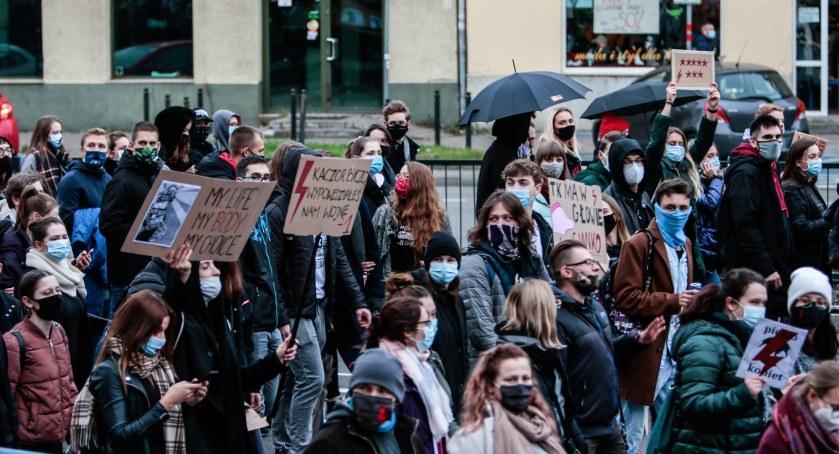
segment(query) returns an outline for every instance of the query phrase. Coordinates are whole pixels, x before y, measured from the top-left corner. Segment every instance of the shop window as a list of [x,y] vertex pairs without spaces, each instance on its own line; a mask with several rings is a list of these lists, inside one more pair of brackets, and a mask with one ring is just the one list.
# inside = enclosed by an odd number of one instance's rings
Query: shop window
[[192,10],[192,0],[133,0],[129,2],[113,1],[114,22],[113,20],[114,34],[113,74],[115,78],[132,77],[151,77],[160,78],[193,77]]
[[[670,49],[686,49],[686,28],[688,8],[692,8],[693,38],[693,48],[697,50],[713,50],[719,53],[719,26],[720,0],[704,0],[693,6],[677,4],[672,0],[565,0],[565,68],[635,68],[654,67],[668,62]],[[703,34],[703,25],[713,23],[714,33]],[[706,31],[710,31],[710,27],[705,25]]]
[[1,0],[0,5],[0,78],[17,77],[42,77],[43,70],[41,20],[41,0]]

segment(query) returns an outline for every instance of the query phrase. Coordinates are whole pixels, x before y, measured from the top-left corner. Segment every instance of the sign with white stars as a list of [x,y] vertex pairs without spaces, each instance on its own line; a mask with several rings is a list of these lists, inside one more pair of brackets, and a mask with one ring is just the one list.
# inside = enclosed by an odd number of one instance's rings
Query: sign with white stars
[[671,51],[671,57],[672,79],[676,84],[679,89],[689,89],[710,90],[715,77],[715,57],[714,52],[697,51],[679,50],[675,49]]

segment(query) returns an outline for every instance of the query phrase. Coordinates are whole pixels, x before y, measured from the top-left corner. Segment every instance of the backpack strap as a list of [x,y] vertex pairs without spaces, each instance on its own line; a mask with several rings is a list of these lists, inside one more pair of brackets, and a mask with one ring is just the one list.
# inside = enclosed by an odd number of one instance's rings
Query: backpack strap
[[19,356],[20,366],[20,370],[22,371],[24,367],[25,357],[25,344],[22,335],[18,329],[13,329],[9,332],[14,336],[15,336],[18,342],[20,352]]
[[512,284],[509,280],[509,276],[499,270],[497,261],[487,254],[479,253],[478,255],[484,260],[490,289],[496,275],[498,275],[502,285],[505,295],[508,295],[512,287]]
[[651,288],[653,276],[652,275],[652,263],[654,252],[654,238],[648,230],[645,229],[640,231],[647,236],[649,243],[649,250],[646,258],[644,272],[644,285],[643,292],[649,292]]

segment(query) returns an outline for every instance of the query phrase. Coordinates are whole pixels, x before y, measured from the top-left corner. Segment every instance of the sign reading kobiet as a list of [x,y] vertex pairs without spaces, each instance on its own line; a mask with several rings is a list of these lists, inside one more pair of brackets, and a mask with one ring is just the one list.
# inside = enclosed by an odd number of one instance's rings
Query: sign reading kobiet
[[764,377],[768,385],[773,388],[782,389],[786,386],[788,378],[792,375],[794,367],[807,335],[807,331],[799,328],[766,319],[760,319],[757,323],[746,347],[736,375],[741,378],[757,375]]
[[609,260],[603,223],[601,189],[597,186],[590,186],[572,181],[549,179],[549,189],[550,205],[555,245],[564,240],[573,239],[583,243],[595,259],[607,269]]
[[371,165],[371,159],[332,159],[309,156],[301,156],[297,174],[295,180],[284,225],[285,234],[308,235],[325,234],[331,236],[342,236],[350,233],[366,183]]
[[165,256],[170,250],[188,242],[194,249],[192,260],[233,261],[237,260],[273,190],[273,184],[229,181],[203,177],[181,172],[161,171],[131,228],[121,250],[125,252],[151,256]]

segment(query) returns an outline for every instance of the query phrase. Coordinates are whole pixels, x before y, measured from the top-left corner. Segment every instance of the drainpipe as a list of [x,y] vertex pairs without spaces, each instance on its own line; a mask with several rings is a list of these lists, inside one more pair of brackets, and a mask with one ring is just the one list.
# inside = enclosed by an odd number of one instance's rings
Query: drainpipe
[[390,63],[389,48],[390,15],[390,0],[385,0],[383,7],[384,9],[383,14],[384,18],[383,25],[383,54],[384,58],[383,71],[383,93],[382,106],[390,99],[389,90],[389,67]]
[[466,72],[467,55],[466,38],[466,0],[457,0],[457,24],[458,66],[458,86],[459,114],[462,114],[466,108]]

